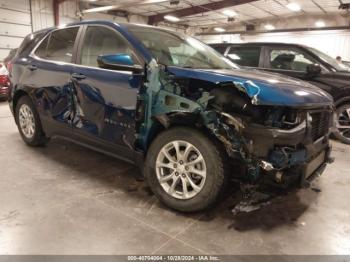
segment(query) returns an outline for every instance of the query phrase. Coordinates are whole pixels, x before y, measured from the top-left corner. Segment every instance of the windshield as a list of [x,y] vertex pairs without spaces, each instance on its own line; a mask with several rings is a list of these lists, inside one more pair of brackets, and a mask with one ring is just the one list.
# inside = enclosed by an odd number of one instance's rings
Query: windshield
[[350,68],[346,65],[342,63],[340,63],[335,59],[324,53],[314,48],[308,47],[309,50],[319,57],[324,61],[329,64],[333,67],[334,67],[336,71],[343,72],[349,72],[350,70]]
[[128,26],[128,28],[143,44],[152,54],[159,63],[169,66],[174,66],[187,68],[206,69],[236,69],[239,67],[233,63],[210,47],[196,39],[185,35],[165,30],[157,29],[149,27],[133,26]]

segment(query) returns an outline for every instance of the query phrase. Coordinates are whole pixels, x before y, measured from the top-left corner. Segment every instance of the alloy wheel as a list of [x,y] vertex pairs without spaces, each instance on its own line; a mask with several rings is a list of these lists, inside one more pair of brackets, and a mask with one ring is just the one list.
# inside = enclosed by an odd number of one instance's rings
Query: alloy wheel
[[19,124],[22,132],[25,137],[29,139],[33,138],[33,137],[35,133],[35,122],[34,115],[31,109],[28,105],[24,104],[22,104],[19,110]]
[[339,131],[340,135],[347,139],[350,139],[350,107],[346,108],[346,109],[339,113],[337,121],[337,128]]
[[194,145],[185,141],[175,140],[162,147],[157,157],[156,164],[156,172],[158,181],[166,193],[175,198],[184,200],[192,198],[200,192],[203,188],[205,183],[207,172],[206,164],[202,154]]

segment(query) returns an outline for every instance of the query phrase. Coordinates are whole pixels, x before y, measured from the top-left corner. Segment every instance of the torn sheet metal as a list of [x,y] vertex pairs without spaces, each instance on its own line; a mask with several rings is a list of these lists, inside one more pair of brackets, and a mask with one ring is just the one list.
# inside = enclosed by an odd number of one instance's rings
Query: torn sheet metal
[[267,105],[276,105],[296,107],[300,106],[305,107],[319,105],[328,105],[332,99],[327,93],[306,82],[287,77],[255,70],[254,71],[246,69],[234,70],[212,70],[185,68],[173,67],[169,66],[167,70],[176,76],[198,79],[211,82],[215,84],[229,82],[241,87],[252,100],[252,104]]

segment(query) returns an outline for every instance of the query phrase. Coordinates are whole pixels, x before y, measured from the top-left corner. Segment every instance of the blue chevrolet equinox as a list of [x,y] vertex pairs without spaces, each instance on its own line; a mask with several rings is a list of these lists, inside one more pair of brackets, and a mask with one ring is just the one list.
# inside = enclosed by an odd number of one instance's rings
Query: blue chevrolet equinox
[[328,94],[309,83],[279,75],[250,69],[241,69],[208,46],[196,39],[173,31],[143,25],[121,24],[105,21],[85,21],[32,33],[25,38],[10,66],[11,87],[9,101],[19,132],[25,143],[31,146],[44,146],[51,138],[60,137],[98,151],[132,162],[140,167],[150,187],[156,196],[169,207],[186,212],[202,210],[213,206],[223,193],[228,180],[233,177],[245,184],[271,183],[277,186],[308,186],[313,179],[322,173],[330,161],[329,131],[332,125],[333,101]]

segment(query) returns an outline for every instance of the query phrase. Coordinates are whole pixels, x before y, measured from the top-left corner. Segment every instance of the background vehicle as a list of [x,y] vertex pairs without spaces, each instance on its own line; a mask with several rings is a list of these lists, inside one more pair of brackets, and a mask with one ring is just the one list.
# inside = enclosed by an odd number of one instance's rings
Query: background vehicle
[[330,152],[328,137],[331,114],[332,99],[327,93],[307,83],[272,75],[268,73],[238,69],[233,63],[196,39],[170,31],[153,27],[100,21],[74,23],[66,27],[39,32],[25,39],[17,53],[10,74],[12,86],[10,104],[21,136],[28,145],[36,146],[45,144],[50,137],[58,136],[91,148],[143,166],[145,175],[152,190],[159,199],[170,207],[182,211],[195,211],[210,207],[220,198],[226,186],[229,172],[229,163],[233,161],[242,165],[245,174],[234,174],[247,183],[260,183],[267,178],[279,185],[299,184],[304,186],[324,170],[328,161]]
[[350,68],[350,62],[348,61],[343,61],[343,65],[344,64]]
[[334,100],[337,112],[337,130],[333,133],[339,140],[350,145],[350,68],[345,65],[339,63],[333,58],[314,48],[296,44],[274,43],[253,43],[231,44],[212,44],[211,46],[231,60],[242,66],[252,68],[257,68],[268,71],[282,74],[308,81],[331,94]]
[[5,100],[8,96],[8,89],[10,85],[9,77],[8,76],[8,72],[5,66],[6,65],[4,65],[0,63],[0,100]]
[[3,61],[5,66],[8,67],[8,63],[14,58],[16,54],[18,49],[17,48],[10,50],[10,51],[7,57],[3,59],[5,60]]

